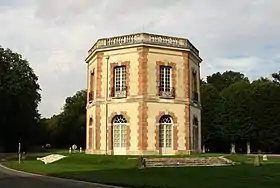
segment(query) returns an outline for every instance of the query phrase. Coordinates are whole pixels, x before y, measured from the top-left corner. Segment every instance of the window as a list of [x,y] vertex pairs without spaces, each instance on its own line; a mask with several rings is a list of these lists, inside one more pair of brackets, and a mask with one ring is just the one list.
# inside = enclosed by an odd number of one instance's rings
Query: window
[[171,72],[172,68],[169,66],[160,66],[159,90],[159,96],[163,97],[167,97],[167,98],[171,97],[175,97],[174,96],[172,85]]
[[95,69],[93,69],[90,73],[90,77],[89,81],[90,79],[89,88],[89,102],[92,102],[94,98],[94,94],[93,96],[94,92],[94,77]]
[[89,121],[89,127],[92,127],[93,125],[93,118],[90,118]]
[[194,102],[198,102],[198,87],[197,76],[197,72],[194,70],[193,69],[192,76],[192,82],[193,94],[192,99],[193,97]]
[[192,126],[193,130],[192,129],[193,133],[193,145],[192,143],[193,147],[193,150],[198,151],[199,149],[199,132],[198,128],[199,124],[198,119],[195,115],[193,118],[193,128]]
[[113,133],[114,143],[114,147],[122,148],[126,147],[126,126],[127,120],[121,115],[117,115],[119,116],[115,116],[115,118],[113,120]]
[[126,97],[126,66],[118,66],[114,68],[114,82],[113,95],[111,96],[116,97]]
[[161,117],[159,121],[159,147],[162,148],[171,148],[172,146],[172,120],[170,116],[166,115],[165,115]]

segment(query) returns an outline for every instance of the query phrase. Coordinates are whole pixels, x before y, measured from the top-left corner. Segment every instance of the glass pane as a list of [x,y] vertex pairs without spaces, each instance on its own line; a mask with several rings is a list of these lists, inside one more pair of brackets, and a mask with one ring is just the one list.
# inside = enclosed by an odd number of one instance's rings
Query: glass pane
[[159,126],[159,147],[164,147],[164,128],[162,124]]
[[171,81],[171,67],[167,66],[161,66],[160,69],[160,91],[170,91]]
[[166,129],[166,147],[171,147],[172,143],[171,145],[172,142],[171,139],[172,141],[172,136],[171,125],[169,124],[167,124],[165,125]]
[[121,147],[126,147],[126,125],[122,124],[121,127]]
[[119,79],[120,83],[120,90],[123,91],[126,85],[126,67],[124,66],[120,67],[119,66],[120,72],[120,81]]
[[115,67],[115,91],[122,91],[125,86],[126,82],[126,67],[124,66],[118,66],[120,67]]
[[120,134],[119,125],[114,125],[113,128],[114,126],[114,131],[113,135],[114,139],[114,147],[119,147],[120,143],[120,139],[118,138],[120,138]]

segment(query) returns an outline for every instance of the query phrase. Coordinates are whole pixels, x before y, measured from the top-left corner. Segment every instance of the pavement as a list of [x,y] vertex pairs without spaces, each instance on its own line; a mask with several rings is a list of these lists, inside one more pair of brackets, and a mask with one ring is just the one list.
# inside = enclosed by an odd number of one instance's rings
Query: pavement
[[[0,164],[0,188],[54,188],[118,188],[114,186],[111,186],[97,184],[73,180],[64,179],[52,177],[37,175],[18,171],[10,169]],[[0,161],[1,163],[1,159],[0,157]]]

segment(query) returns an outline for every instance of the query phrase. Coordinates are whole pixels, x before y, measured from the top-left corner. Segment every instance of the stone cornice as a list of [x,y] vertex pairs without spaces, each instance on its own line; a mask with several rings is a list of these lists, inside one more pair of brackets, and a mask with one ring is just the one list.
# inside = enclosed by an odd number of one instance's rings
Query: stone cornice
[[[119,104],[126,103],[145,102],[149,103],[166,104],[175,104],[190,105],[199,109],[201,109],[201,104],[198,104],[194,103],[194,101],[190,99],[186,99],[188,100],[182,98],[172,99],[161,99],[157,97],[152,97],[144,98],[140,96],[134,96],[132,97],[120,99],[115,99],[109,98],[108,100],[108,104]],[[88,109],[92,107],[93,106],[98,105],[105,104],[105,100],[104,98],[100,98],[100,99],[95,100],[91,103],[89,105],[88,103],[86,108]]]
[[97,41],[91,48],[88,52],[88,56],[86,59],[86,63],[88,59],[98,51],[100,51],[112,48],[116,48],[141,45],[153,45],[153,46],[173,48],[179,49],[186,50],[190,51],[193,55],[199,58],[199,50],[188,40],[189,39],[170,36],[159,35],[155,34],[143,33],[137,33],[135,34],[127,35],[104,38],[98,39]]

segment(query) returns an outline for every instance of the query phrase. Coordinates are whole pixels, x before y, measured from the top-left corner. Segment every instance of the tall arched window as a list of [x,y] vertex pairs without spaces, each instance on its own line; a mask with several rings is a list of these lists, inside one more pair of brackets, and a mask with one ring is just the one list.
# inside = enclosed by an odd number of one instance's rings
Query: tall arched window
[[93,124],[93,118],[90,118],[89,121],[89,126],[91,127]]
[[193,102],[198,102],[198,86],[199,88],[198,84],[197,71],[193,69],[192,74],[192,82],[193,92],[192,96],[193,94],[192,99],[195,101]]
[[199,149],[199,129],[198,131],[199,126],[199,122],[197,117],[195,115],[193,118],[193,128],[192,126],[193,134],[193,150],[198,151]]
[[159,147],[162,148],[171,148],[172,146],[172,128],[173,122],[171,116],[167,115],[165,115],[161,117],[159,121]]
[[120,148],[126,147],[126,127],[127,121],[122,115],[118,115],[113,118],[113,138],[114,144],[113,142],[114,147],[122,147]]

